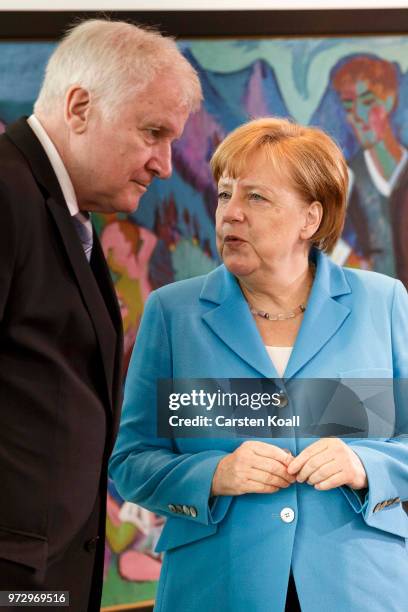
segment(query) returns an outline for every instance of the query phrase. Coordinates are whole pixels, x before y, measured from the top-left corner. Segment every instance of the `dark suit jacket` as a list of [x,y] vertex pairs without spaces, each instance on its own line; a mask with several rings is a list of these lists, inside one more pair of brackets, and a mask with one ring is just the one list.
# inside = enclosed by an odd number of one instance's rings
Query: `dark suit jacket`
[[118,424],[121,381],[122,328],[120,314],[107,266],[95,234],[91,265],[87,261],[55,175],[44,151],[25,119],[21,119],[0,136],[0,479],[2,490],[0,509],[0,590],[14,587],[71,590],[71,610],[98,610],[102,576],[107,464]]

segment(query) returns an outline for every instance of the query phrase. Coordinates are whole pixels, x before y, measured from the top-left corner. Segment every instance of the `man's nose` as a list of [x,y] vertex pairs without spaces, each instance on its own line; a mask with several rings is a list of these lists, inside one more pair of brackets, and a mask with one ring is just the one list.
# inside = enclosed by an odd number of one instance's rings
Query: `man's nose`
[[171,144],[162,143],[160,148],[156,149],[154,156],[152,156],[148,163],[148,167],[150,171],[154,173],[154,175],[162,179],[166,179],[170,177],[172,172],[172,155]]
[[363,112],[358,103],[354,102],[352,109],[352,113],[353,119],[356,123],[365,123],[364,119]]

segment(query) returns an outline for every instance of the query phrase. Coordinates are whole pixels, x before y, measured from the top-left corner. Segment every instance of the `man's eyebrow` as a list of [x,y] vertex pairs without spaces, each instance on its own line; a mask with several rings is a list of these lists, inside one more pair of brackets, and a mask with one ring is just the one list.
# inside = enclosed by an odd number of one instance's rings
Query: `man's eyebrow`
[[371,90],[367,90],[359,94],[361,98],[362,97],[366,97],[375,96],[374,92],[371,91]]

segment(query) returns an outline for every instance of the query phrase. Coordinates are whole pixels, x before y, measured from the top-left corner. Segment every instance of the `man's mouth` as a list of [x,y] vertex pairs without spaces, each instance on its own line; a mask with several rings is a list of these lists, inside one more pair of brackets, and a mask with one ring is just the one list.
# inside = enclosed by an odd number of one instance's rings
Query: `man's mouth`
[[130,181],[134,183],[144,191],[148,191],[147,190],[149,183],[143,183],[139,181],[135,180],[132,180]]

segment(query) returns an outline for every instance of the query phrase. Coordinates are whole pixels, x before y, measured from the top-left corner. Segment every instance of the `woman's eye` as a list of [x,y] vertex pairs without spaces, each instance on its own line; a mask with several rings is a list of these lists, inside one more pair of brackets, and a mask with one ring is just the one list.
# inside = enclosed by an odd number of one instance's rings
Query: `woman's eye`
[[227,192],[223,191],[218,193],[218,200],[226,200],[230,198],[230,194]]
[[251,200],[258,201],[262,201],[266,199],[261,195],[257,193],[252,192],[250,193],[249,194],[249,199]]

